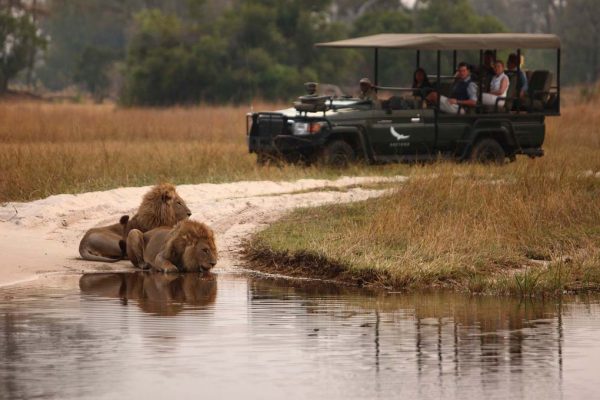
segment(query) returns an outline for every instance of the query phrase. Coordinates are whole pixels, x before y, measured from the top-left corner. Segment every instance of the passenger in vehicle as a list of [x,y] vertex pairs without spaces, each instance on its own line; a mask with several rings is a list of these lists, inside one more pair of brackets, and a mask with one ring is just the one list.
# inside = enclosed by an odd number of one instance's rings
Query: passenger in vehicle
[[491,50],[485,50],[483,57],[483,63],[481,73],[483,74],[481,75],[488,83],[496,74],[495,70],[495,66],[496,58],[494,52]]
[[364,100],[370,100],[374,103],[378,101],[377,94],[371,82],[368,78],[362,78],[359,82],[360,90],[359,99]]
[[425,100],[428,95],[433,91],[433,87],[430,82],[427,75],[425,70],[422,68],[417,68],[413,75],[413,82],[412,86],[413,90],[413,96],[421,100]]
[[495,70],[495,74],[490,83],[490,88],[488,92],[482,94],[482,105],[504,107],[504,99],[500,100],[496,103],[498,98],[505,98],[508,91],[509,85],[509,80],[508,76],[504,72],[504,64],[501,60],[497,60],[494,66]]
[[[519,58],[516,53],[511,53],[508,57],[506,67],[507,67],[506,71],[507,75],[516,74],[517,72],[517,67],[519,63]],[[519,81],[521,90],[519,96],[521,98],[525,97],[528,91],[528,82],[527,77],[525,73],[522,69],[519,69]]]
[[319,95],[317,93],[318,83],[314,82],[305,82],[304,85],[307,95],[308,96],[315,97]]
[[[472,79],[471,72],[467,63],[463,62],[458,64],[457,76],[457,80],[452,88],[450,97],[443,96],[439,96],[440,110],[447,113],[457,114],[460,110],[463,114],[465,110],[464,107],[474,107],[477,103],[477,96],[478,90],[477,85]],[[438,92],[431,92],[427,97],[427,101],[432,104],[437,104]]]

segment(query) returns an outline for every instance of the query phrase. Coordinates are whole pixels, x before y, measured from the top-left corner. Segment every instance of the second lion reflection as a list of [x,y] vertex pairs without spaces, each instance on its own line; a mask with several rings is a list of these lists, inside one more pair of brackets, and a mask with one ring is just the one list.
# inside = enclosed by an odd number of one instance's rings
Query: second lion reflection
[[162,316],[173,316],[178,314],[187,307],[192,306],[197,308],[214,304],[217,294],[217,276],[211,273],[197,274],[168,274],[149,272],[136,272],[134,273],[113,273],[85,274],[80,278],[79,285],[83,294],[112,298],[120,298],[125,304],[130,300],[136,301],[138,306],[145,312]]

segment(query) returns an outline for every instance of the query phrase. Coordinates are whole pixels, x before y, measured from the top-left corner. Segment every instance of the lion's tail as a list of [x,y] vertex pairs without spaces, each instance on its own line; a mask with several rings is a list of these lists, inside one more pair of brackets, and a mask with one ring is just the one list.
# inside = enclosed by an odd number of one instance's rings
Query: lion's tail
[[122,256],[117,258],[99,256],[95,254],[90,253],[89,249],[88,248],[84,246],[80,246],[79,251],[79,252],[81,256],[84,260],[94,261],[98,261],[112,263],[120,261],[124,259]]

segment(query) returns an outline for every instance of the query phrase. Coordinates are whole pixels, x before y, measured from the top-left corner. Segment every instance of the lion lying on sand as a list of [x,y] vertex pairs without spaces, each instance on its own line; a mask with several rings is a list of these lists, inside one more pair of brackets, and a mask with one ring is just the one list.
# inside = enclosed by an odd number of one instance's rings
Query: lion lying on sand
[[173,226],[179,221],[189,217],[191,212],[172,184],[164,183],[155,186],[145,194],[136,214],[130,220],[128,216],[123,216],[117,224],[102,227],[92,228],[85,233],[79,245],[79,253],[83,259],[94,261],[114,262],[124,259],[126,254],[119,244],[120,240],[126,239],[129,230],[135,229],[145,232],[161,226]]
[[212,230],[203,223],[189,220],[182,220],[174,227],[160,227],[144,233],[136,229],[131,230],[128,235],[126,243],[127,254],[134,266],[143,269],[152,268],[159,271],[168,272],[193,272],[208,271],[216,265],[217,259],[217,251]]

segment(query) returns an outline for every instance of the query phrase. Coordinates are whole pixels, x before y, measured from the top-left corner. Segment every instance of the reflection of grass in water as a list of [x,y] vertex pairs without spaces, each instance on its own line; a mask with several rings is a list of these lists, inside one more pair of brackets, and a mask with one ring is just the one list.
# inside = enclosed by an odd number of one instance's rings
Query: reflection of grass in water
[[[463,326],[479,326],[486,332],[509,329],[517,329],[555,317],[569,308],[568,303],[575,299],[567,295],[563,300],[563,304],[559,305],[554,301],[486,296],[475,296],[447,291],[433,291],[390,294],[388,291],[359,289],[349,286],[337,285],[316,281],[302,281],[282,279],[253,279],[250,285],[251,295],[264,299],[289,299],[306,298],[303,303],[315,313],[320,312],[330,313],[334,311],[322,306],[323,299],[333,299],[344,302],[344,308],[337,311],[336,317],[342,318],[346,315],[350,316],[359,313],[379,312],[388,313],[386,319],[406,319],[408,314],[413,319],[436,319],[440,323],[448,318]],[[583,301],[598,301],[596,296]]]
[[[399,165],[372,167],[358,165],[342,171],[298,166],[256,167],[255,156],[247,153],[245,115],[248,107],[219,106],[201,106],[192,108],[148,109],[123,109],[112,106],[24,103],[9,104],[3,103],[0,110],[0,201],[29,200],[55,194],[107,189],[120,186],[136,186],[153,184],[159,181],[170,181],[176,183],[226,182],[239,180],[284,179],[297,179],[310,177],[333,178],[343,175],[391,175],[407,171],[408,167]],[[259,109],[272,109],[277,107],[262,104]]]
[[559,293],[565,290],[600,289],[600,179],[595,175],[600,169],[600,134],[597,121],[600,113],[584,107],[564,109],[564,117],[550,121],[545,157],[534,160],[522,159],[501,168],[474,165],[443,163],[410,169],[412,178],[390,196],[357,204],[333,206],[298,211],[257,235],[250,247],[257,268],[286,270],[286,264],[296,274],[328,274],[328,278],[407,289],[444,287],[473,292],[489,292],[525,295]]

